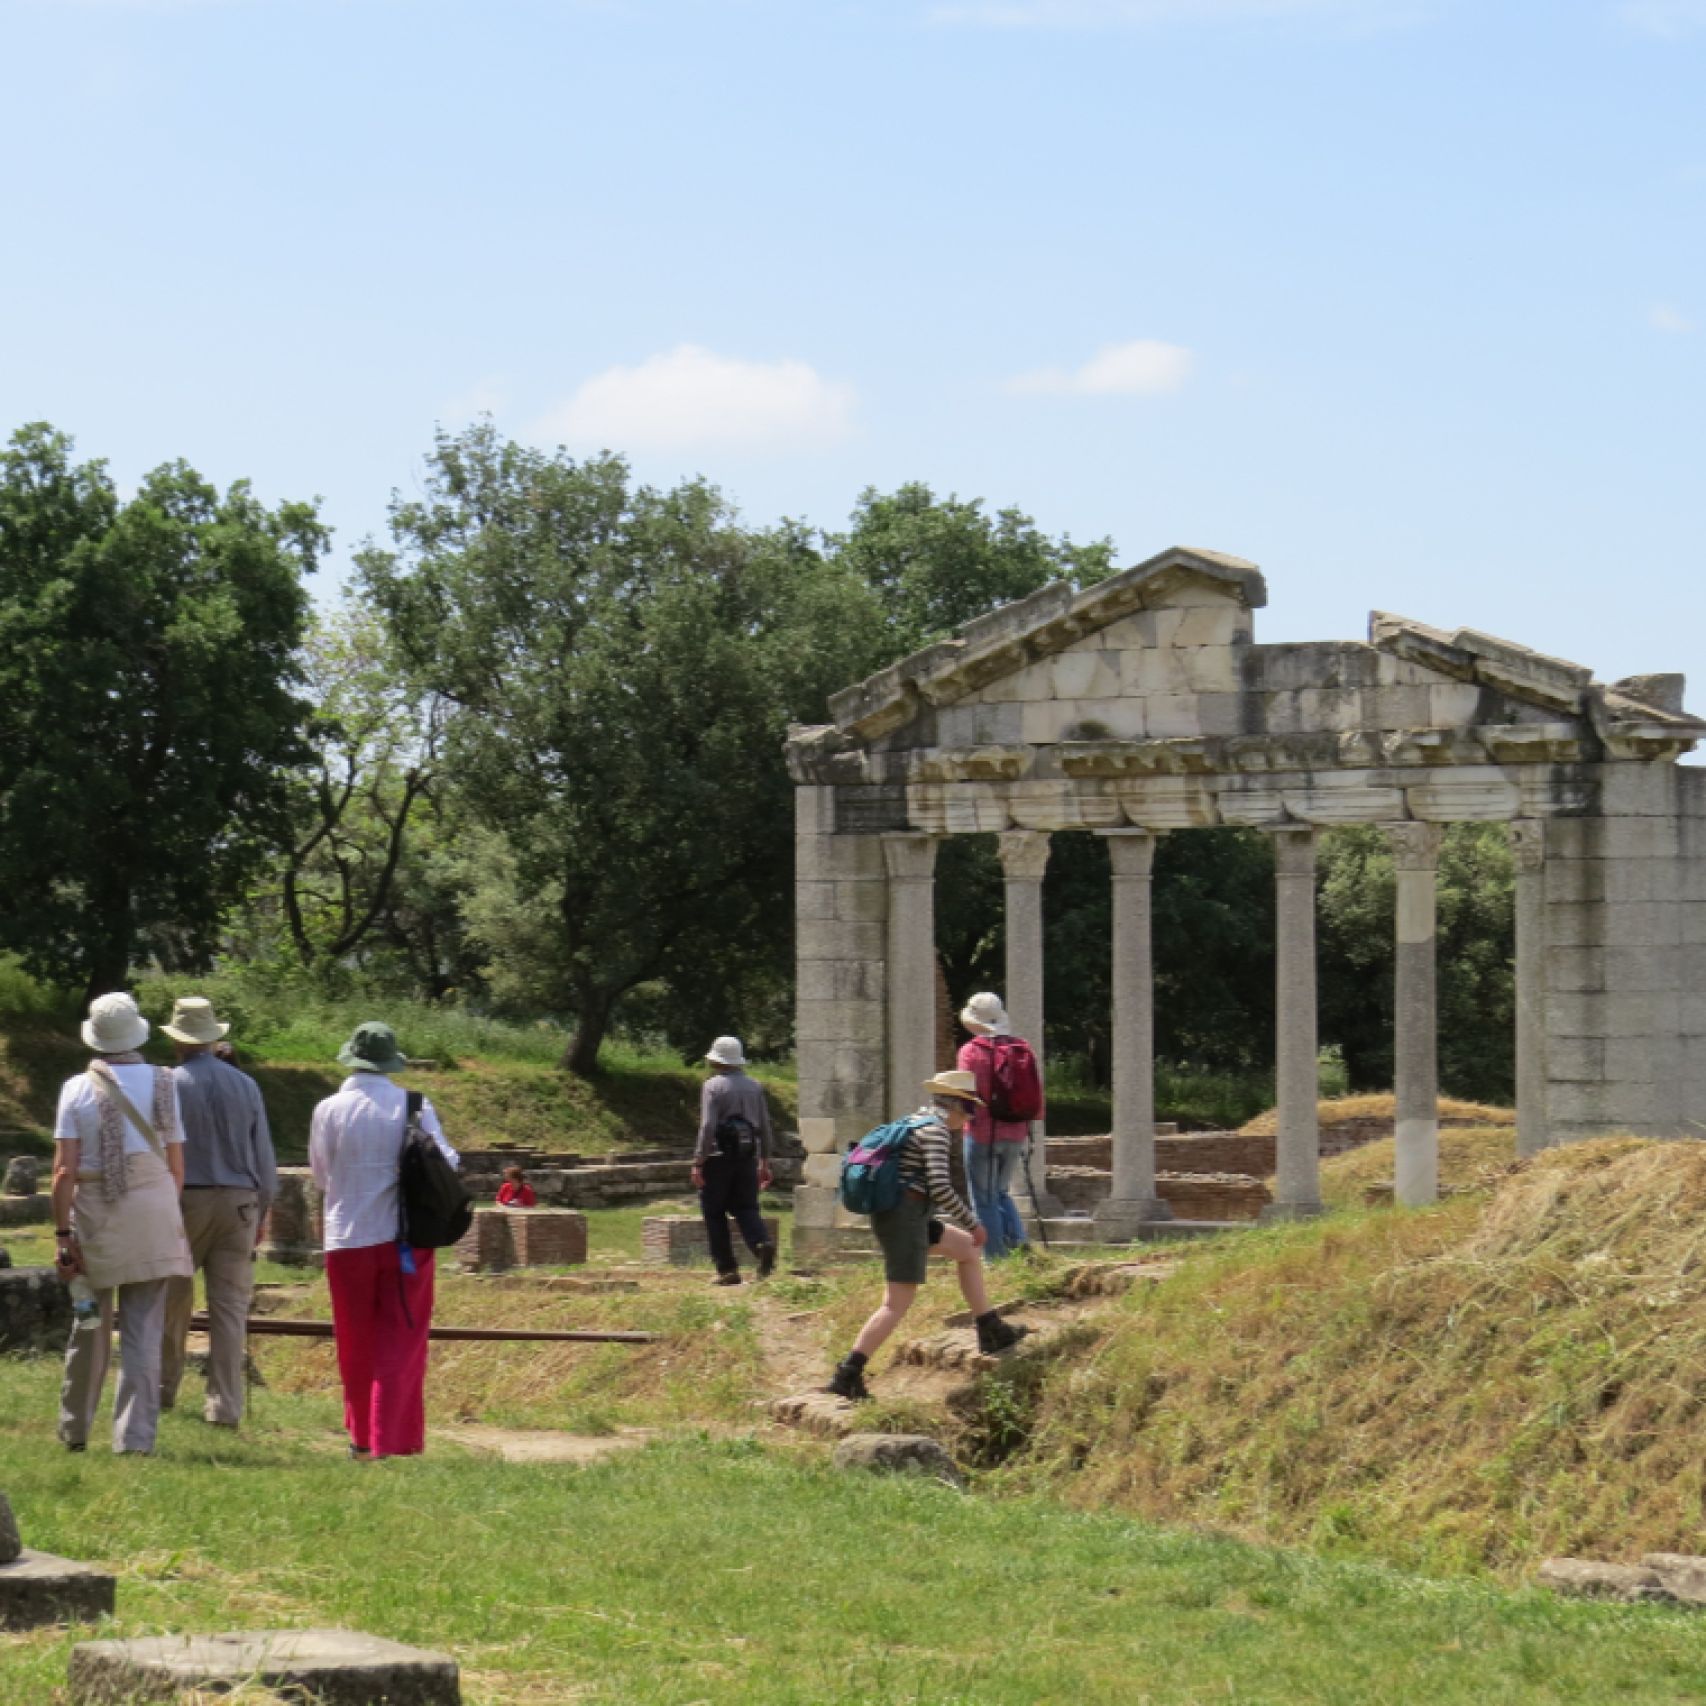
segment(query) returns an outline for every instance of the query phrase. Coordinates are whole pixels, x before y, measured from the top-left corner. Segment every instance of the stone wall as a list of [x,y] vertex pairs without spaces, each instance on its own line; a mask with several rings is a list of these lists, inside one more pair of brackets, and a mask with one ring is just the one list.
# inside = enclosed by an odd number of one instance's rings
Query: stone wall
[[[642,1255],[649,1264],[681,1266],[710,1262],[708,1235],[702,1218],[695,1216],[655,1216],[646,1218],[642,1225]],[[774,1217],[766,1216],[763,1221],[769,1241],[774,1244],[779,1243],[780,1234],[779,1221]],[[744,1252],[745,1245],[731,1219],[731,1234],[737,1253]]]
[[584,1213],[558,1209],[478,1208],[468,1234],[455,1246],[455,1256],[463,1267],[477,1271],[500,1271],[520,1267],[581,1265],[587,1260],[588,1224]]
[[0,1270],[0,1352],[35,1352],[56,1353],[64,1351],[72,1321],[69,1288],[59,1280],[51,1266]]
[[1268,1186],[1261,1179],[1232,1175],[1176,1175],[1162,1172],[1157,1174],[1157,1193],[1171,1208],[1175,1219],[1197,1221],[1255,1221],[1273,1198]]

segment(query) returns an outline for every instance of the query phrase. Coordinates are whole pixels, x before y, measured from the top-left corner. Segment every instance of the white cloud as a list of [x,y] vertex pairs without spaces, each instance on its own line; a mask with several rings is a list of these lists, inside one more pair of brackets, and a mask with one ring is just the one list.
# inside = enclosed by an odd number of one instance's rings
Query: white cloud
[[1664,39],[1679,39],[1689,34],[1706,29],[1706,0],[1624,0],[1618,11],[1619,18],[1632,29]]
[[1672,305],[1658,302],[1649,308],[1647,316],[1649,326],[1659,332],[1677,335],[1692,333],[1696,328],[1695,323]]
[[632,367],[614,366],[588,379],[541,423],[540,432],[565,442],[617,449],[677,449],[712,445],[745,448],[806,447],[834,442],[849,431],[854,401],[852,387],[828,382],[807,362],[786,359],[768,363],[723,356],[697,345],[683,344]]
[[1049,367],[1013,377],[1004,388],[1016,394],[1118,395],[1159,395],[1177,391],[1184,385],[1194,366],[1194,354],[1185,347],[1155,340],[1142,339],[1103,347],[1076,369]]
[[1004,28],[1085,29],[1244,20],[1256,21],[1319,18],[1360,27],[1382,27],[1415,22],[1429,6],[1431,0],[943,0],[929,9],[930,22]]

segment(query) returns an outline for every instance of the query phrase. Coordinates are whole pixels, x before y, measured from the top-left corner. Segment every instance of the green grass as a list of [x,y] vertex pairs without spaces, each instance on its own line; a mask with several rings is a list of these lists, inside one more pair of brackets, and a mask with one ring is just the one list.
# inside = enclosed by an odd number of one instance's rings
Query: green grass
[[[1277,1552],[1022,1500],[996,1502],[913,1481],[854,1478],[735,1439],[684,1438],[587,1468],[509,1465],[440,1447],[423,1459],[359,1468],[343,1459],[330,1403],[269,1397],[241,1437],[214,1436],[189,1417],[168,1417],[155,1461],[65,1456],[49,1438],[54,1372],[46,1362],[0,1366],[0,1423],[10,1494],[31,1544],[107,1565],[120,1575],[119,1614],[103,1636],[333,1623],[451,1650],[462,1664],[468,1706],[539,1706],[571,1700],[611,1706],[918,1706],[1198,1706],[1210,1702],[1384,1706],[1686,1701],[1706,1690],[1706,1631],[1686,1613],[1586,1606]],[[61,1706],[69,1645],[87,1632],[44,1632],[0,1638],[0,1706]]]

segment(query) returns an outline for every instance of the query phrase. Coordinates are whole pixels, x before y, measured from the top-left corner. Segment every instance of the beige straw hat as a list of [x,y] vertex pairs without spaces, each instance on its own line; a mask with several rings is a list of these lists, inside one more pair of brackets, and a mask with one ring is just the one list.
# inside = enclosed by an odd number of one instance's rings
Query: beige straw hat
[[207,998],[185,997],[175,1001],[170,1020],[160,1027],[164,1035],[187,1045],[208,1045],[223,1039],[229,1032],[230,1026],[217,1020],[212,1004]]

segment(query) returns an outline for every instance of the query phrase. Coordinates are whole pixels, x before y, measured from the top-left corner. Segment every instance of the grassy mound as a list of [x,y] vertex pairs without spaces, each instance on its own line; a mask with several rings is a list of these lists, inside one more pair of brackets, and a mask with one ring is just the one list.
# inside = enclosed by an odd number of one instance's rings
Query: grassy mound
[[[1319,1119],[1323,1130],[1360,1121],[1394,1122],[1396,1118],[1396,1098],[1391,1092],[1327,1098],[1319,1102]],[[1515,1127],[1515,1111],[1510,1108],[1443,1097],[1439,1101],[1440,1118],[1445,1121],[1491,1126]],[[1278,1129],[1278,1110],[1271,1107],[1240,1127],[1242,1135],[1274,1136]]]
[[[1511,1573],[1558,1551],[1626,1559],[1648,1549],[1699,1550],[1706,1476],[1697,1444],[1706,1397],[1706,1314],[1699,1305],[1706,1264],[1706,1146],[1622,1140],[1564,1148],[1512,1169],[1492,1188],[1422,1212],[1368,1211],[1306,1226],[1260,1230],[1189,1259],[1169,1283],[1121,1301],[1093,1355],[1062,1361],[1031,1395],[1027,1449],[1007,1472],[1026,1483],[1053,1485],[1075,1502],[1377,1556],[1415,1566]],[[1491,1139],[1464,1141],[1465,1156]]]

